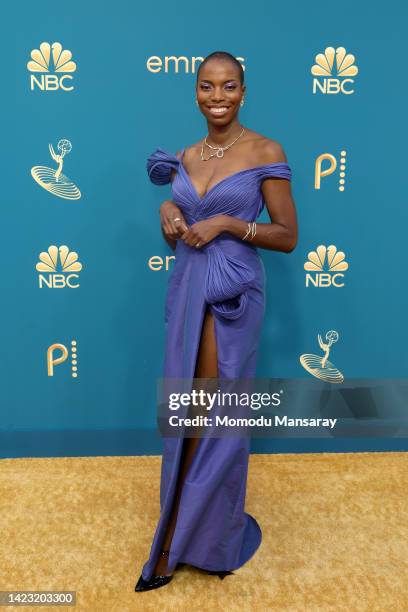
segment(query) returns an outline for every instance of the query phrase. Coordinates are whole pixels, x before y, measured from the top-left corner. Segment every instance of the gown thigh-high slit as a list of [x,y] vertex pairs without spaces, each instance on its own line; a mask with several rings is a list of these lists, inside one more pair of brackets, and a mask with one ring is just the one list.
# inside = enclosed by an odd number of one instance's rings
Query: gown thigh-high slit
[[[214,325],[213,316],[208,306],[204,314],[203,324],[200,342],[198,349],[197,359],[194,378],[216,378],[218,375],[216,341],[214,331]],[[177,519],[178,508],[180,499],[180,495],[185,477],[200,441],[200,438],[189,437],[184,439],[182,447],[179,470],[177,478],[176,490],[172,508],[170,512],[169,521],[165,533],[163,548],[167,550],[169,548]],[[164,572],[161,571],[155,571],[156,574]]]
[[[250,241],[240,239],[227,232],[223,232],[210,242],[197,249],[177,239],[175,264],[169,276],[164,312],[165,340],[163,379],[193,380],[206,308],[210,308],[213,315],[217,352],[218,379],[251,379],[255,378],[258,349],[265,308],[265,270],[257,249]],[[260,546],[262,535],[260,527],[255,518],[245,511],[245,506],[250,440],[248,436],[204,437],[199,440],[184,480],[178,505],[177,518],[169,550],[168,571],[172,573],[178,562],[217,572],[236,570],[248,561]],[[147,159],[147,171],[152,182],[158,185],[171,184],[173,202],[179,207],[188,225],[215,215],[226,214],[248,221],[255,221],[265,207],[260,184],[267,179],[291,179],[291,171],[287,163],[278,162],[246,169],[227,176],[212,187],[203,197],[199,196],[183,164],[184,148],[180,158],[158,147]],[[160,486],[160,516],[155,531],[148,559],[141,570],[144,581],[151,578],[164,541],[167,525],[174,501],[183,445],[183,437],[163,437],[163,449]]]

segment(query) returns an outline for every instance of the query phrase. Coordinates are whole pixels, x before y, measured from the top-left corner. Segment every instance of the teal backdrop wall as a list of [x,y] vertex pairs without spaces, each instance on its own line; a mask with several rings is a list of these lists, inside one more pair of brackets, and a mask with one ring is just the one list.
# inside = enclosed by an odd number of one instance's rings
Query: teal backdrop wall
[[[300,354],[319,351],[316,336],[337,329],[340,336],[330,355],[346,378],[407,379],[407,292],[405,274],[407,220],[406,183],[406,115],[407,81],[403,70],[408,6],[396,0],[333,4],[320,1],[191,3],[186,1],[137,3],[128,0],[58,3],[45,1],[39,5],[26,2],[3,7],[2,168],[2,336],[1,457],[161,453],[161,441],[156,429],[156,379],[161,376],[164,341],[164,299],[170,269],[151,270],[149,259],[173,255],[161,235],[158,210],[161,202],[170,196],[170,188],[151,185],[146,172],[146,157],[158,146],[174,152],[206,136],[206,125],[195,104],[193,57],[202,57],[215,50],[227,50],[243,60],[247,88],[246,103],[240,114],[242,124],[282,143],[293,173],[292,189],[298,213],[299,243],[291,254],[260,250],[267,275],[267,306],[259,362],[259,377],[303,378],[310,376],[300,365]],[[407,449],[407,438],[253,440],[253,452],[285,452]],[[348,265],[342,287],[306,287],[304,263],[317,245],[334,245],[345,254]],[[74,273],[73,286],[40,287],[39,256],[55,244],[77,253],[82,269]],[[322,87],[328,77],[345,88],[337,93],[313,92],[315,57],[331,47],[352,54],[358,71],[349,82],[337,74],[316,77]],[[56,170],[58,163],[50,157],[49,143],[57,155],[60,139],[67,139],[73,147],[63,158],[63,172],[80,191],[80,199],[62,197],[42,187],[30,171],[38,165]],[[44,74],[27,68],[33,53],[44,41],[70,51],[76,70],[56,72],[53,63]],[[334,155],[338,168],[315,188],[316,159],[324,153]],[[67,348],[67,360],[55,366],[52,377],[47,370],[47,350],[55,343]],[[341,151],[346,151],[344,190],[339,190]],[[59,269],[42,275],[55,283],[69,275]],[[73,364],[72,341],[76,342],[77,358]],[[187,58],[176,65],[169,57]],[[269,221],[265,210],[259,221]]]

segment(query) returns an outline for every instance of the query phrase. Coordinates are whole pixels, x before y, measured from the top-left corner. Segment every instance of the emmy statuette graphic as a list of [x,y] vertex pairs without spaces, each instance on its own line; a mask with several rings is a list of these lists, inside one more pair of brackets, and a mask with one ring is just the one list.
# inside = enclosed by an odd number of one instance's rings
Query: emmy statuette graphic
[[300,361],[305,370],[314,376],[326,382],[335,383],[342,383],[344,380],[344,376],[328,359],[332,345],[338,341],[339,337],[338,331],[331,330],[326,333],[325,338],[327,342],[324,342],[320,334],[318,334],[318,340],[320,348],[322,349],[324,353],[323,357],[315,354],[302,354],[300,357]]
[[54,150],[53,146],[49,143],[49,148],[51,156],[58,166],[57,169],[44,166],[35,166],[31,169],[31,173],[35,181],[43,188],[47,191],[63,199],[76,200],[81,197],[81,192],[72,180],[62,173],[62,170],[65,156],[70,153],[72,149],[72,145],[70,141],[66,139],[60,139],[57,145],[58,155]]

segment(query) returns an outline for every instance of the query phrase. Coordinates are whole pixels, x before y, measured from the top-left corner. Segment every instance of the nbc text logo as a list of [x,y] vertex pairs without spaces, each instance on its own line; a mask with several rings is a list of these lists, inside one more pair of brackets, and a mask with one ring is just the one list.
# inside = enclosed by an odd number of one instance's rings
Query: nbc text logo
[[349,78],[358,75],[358,69],[355,63],[355,59],[354,55],[346,53],[345,48],[341,47],[335,49],[332,47],[327,47],[324,53],[317,54],[315,58],[316,63],[312,66],[311,71],[315,78],[313,80],[313,94],[319,92],[323,94],[335,94],[342,93],[348,95],[354,93],[353,85],[355,79]]
[[[54,343],[47,348],[47,373],[49,377],[54,377],[54,367],[65,362],[69,357],[69,349],[64,344],[58,343]],[[71,342],[71,376],[76,379],[78,375],[78,363],[77,342],[73,339]],[[61,351],[60,355],[56,355],[56,351]]]
[[[49,288],[79,288],[78,278],[80,277],[76,274],[82,270],[82,265],[78,260],[78,253],[71,251],[65,245],[58,247],[53,245],[49,247],[47,252],[41,252],[39,256],[39,261],[36,265],[36,269],[39,273],[39,287],[42,288],[45,286]],[[60,272],[58,272],[58,262],[60,265]]]
[[[323,153],[318,156],[315,162],[314,188],[319,191],[321,187],[321,179],[331,175],[335,172],[338,165],[337,159],[333,154],[327,153]],[[345,187],[346,151],[342,149],[340,160],[338,186],[339,191],[344,191]]]
[[304,263],[304,268],[307,272],[306,277],[306,287],[312,286],[317,287],[330,287],[328,286],[340,287],[344,287],[344,276],[343,272],[347,270],[349,266],[345,259],[345,253],[341,251],[337,251],[337,248],[333,244],[327,247],[323,245],[319,245],[316,250],[308,253],[308,260]]
[[65,91],[70,91],[74,89],[72,83],[73,77],[70,73],[76,72],[76,64],[72,59],[72,53],[68,50],[63,50],[62,46],[59,42],[55,42],[51,45],[47,42],[42,42],[39,49],[35,49],[31,51],[31,59],[27,64],[28,70],[32,73],[37,73],[30,75],[30,88],[32,91],[36,88],[42,91],[53,91],[61,89]]

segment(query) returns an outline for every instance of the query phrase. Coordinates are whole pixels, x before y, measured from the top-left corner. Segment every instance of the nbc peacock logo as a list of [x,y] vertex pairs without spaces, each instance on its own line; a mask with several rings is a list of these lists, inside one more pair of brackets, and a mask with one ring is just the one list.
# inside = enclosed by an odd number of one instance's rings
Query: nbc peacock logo
[[79,277],[78,273],[82,270],[83,267],[79,260],[78,254],[74,251],[70,251],[66,245],[59,246],[51,245],[46,252],[39,253],[39,261],[36,265],[36,269],[39,273],[39,288],[45,287],[59,289],[67,287],[70,288],[77,288],[80,286],[78,281]]
[[30,90],[38,89],[42,91],[55,91],[57,90],[70,91],[74,90],[72,73],[76,71],[77,67],[76,63],[72,60],[72,51],[63,48],[60,42],[55,42],[51,44],[47,42],[42,42],[38,49],[31,50],[31,60],[27,62],[27,67],[30,72],[36,74],[30,74]]
[[81,198],[81,193],[75,183],[62,172],[65,156],[69,154],[72,149],[72,145],[70,141],[66,139],[61,139],[57,144],[57,149],[58,153],[55,152],[52,144],[48,144],[51,157],[58,166],[54,168],[43,166],[34,166],[31,170],[31,174],[34,179],[42,188],[56,196],[64,199],[75,200]]
[[325,336],[325,341],[323,341],[321,334],[318,334],[318,343],[324,354],[323,356],[312,354],[302,354],[299,359],[301,364],[305,370],[317,378],[326,382],[333,383],[342,383],[344,380],[344,376],[333,363],[328,360],[332,345],[336,343],[339,339],[339,333],[335,330],[329,330]]
[[311,71],[315,78],[313,80],[313,94],[319,93],[326,94],[335,94],[342,93],[348,95],[353,94],[354,77],[358,74],[358,68],[355,64],[355,57],[352,53],[347,53],[345,47],[327,47],[324,52],[316,55],[315,60],[316,63],[312,66]]
[[304,268],[307,272],[306,277],[306,287],[312,286],[317,287],[344,287],[344,273],[349,267],[344,251],[339,251],[335,245],[330,245],[327,247],[324,245],[319,245],[315,250],[308,253],[307,260],[304,264]]

